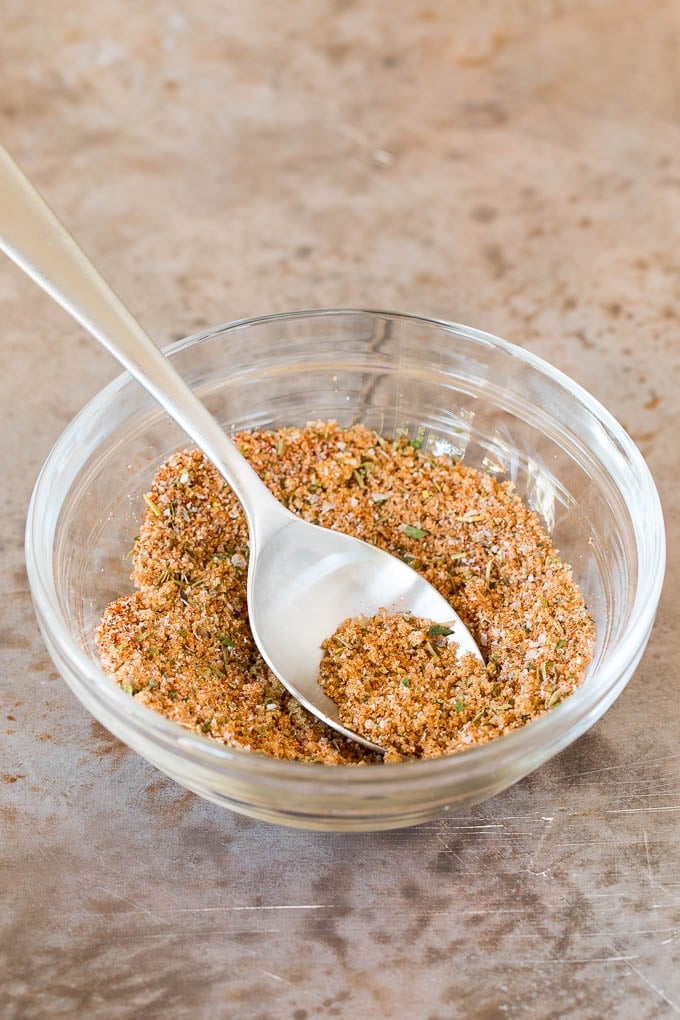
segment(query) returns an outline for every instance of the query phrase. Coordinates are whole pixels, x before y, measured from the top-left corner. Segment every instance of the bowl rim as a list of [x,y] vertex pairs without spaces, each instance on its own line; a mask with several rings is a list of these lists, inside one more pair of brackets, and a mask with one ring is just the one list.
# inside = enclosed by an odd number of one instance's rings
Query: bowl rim
[[281,780],[313,780],[313,784],[335,788],[349,782],[354,789],[393,787],[398,779],[400,786],[485,776],[522,758],[538,757],[537,765],[572,741],[572,731],[583,722],[578,732],[584,732],[613,702],[627,682],[630,663],[636,664],[651,630],[664,579],[666,546],[662,506],[651,472],[638,447],[615,417],[580,384],[531,351],[487,332],[450,320],[414,314],[362,308],[309,309],[243,318],[207,328],[163,347],[168,357],[222,334],[274,322],[318,318],[365,316],[439,327],[464,339],[505,352],[553,381],[582,404],[618,444],[645,500],[647,515],[643,529],[634,525],[639,557],[641,539],[646,540],[647,557],[641,562],[631,615],[636,619],[608,658],[608,682],[597,689],[585,683],[569,698],[539,718],[507,734],[449,756],[382,765],[378,768],[291,761],[231,747],[186,729],[138,703],[119,688],[83,649],[72,635],[61,612],[50,569],[51,562],[40,547],[41,507],[52,492],[52,480],[63,452],[84,420],[96,419],[127,385],[139,385],[124,371],[89,400],[60,434],[37,477],[28,509],[25,536],[26,565],[35,611],[44,634],[49,636],[61,657],[117,718],[147,738],[154,738],[167,749],[186,755],[206,768],[237,768],[252,776],[260,775]]

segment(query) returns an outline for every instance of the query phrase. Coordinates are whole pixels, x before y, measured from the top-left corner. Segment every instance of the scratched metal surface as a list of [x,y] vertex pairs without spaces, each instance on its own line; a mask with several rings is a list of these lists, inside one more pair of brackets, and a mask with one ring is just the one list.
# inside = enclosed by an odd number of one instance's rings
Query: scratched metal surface
[[294,307],[364,304],[457,318],[527,345],[587,386],[625,423],[647,456],[666,506],[670,570],[654,633],[642,664],[621,699],[592,731],[521,784],[464,815],[401,832],[344,836],[290,831],[231,815],[180,790],[93,723],[50,667],[32,617],[22,555],[23,521],[33,479],[58,431],[115,370],[79,331],[6,264],[0,269],[4,370],[0,375],[2,434],[0,621],[0,1014],[7,1018],[306,1018],[370,1015],[423,1017],[654,1018],[680,1014],[679,540],[680,270],[680,7],[675,0],[504,4],[351,3],[148,4],[123,7],[110,0],[39,5],[7,0],[0,11],[0,128],[6,142],[160,342],[225,319]]

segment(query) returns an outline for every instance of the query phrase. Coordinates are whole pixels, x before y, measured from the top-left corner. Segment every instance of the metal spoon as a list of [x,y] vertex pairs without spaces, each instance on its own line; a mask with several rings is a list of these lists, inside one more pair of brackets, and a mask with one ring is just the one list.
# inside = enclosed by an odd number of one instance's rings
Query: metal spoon
[[346,618],[374,614],[383,607],[389,612],[407,611],[453,628],[452,638],[461,649],[482,657],[471,635],[442,596],[402,561],[362,541],[303,521],[280,505],[214,419],[99,274],[87,257],[4,149],[0,145],[0,248],[97,339],[178,423],[225,478],[243,506],[249,528],[250,550],[247,586],[248,611],[253,636],[264,659],[283,685],[311,712],[339,732],[378,753],[383,749],[341,724],[336,704],[326,696],[318,682],[321,644]]

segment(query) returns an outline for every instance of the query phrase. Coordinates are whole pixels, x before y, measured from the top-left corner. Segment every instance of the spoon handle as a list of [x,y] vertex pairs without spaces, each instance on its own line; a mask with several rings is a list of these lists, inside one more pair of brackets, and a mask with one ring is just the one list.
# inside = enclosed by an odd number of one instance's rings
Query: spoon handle
[[257,533],[274,524],[276,511],[287,514],[227,436],[221,427],[109,286],[44,200],[4,149],[0,145],[0,248],[29,276],[104,346],[184,430],[218,468],[242,503],[250,528]]

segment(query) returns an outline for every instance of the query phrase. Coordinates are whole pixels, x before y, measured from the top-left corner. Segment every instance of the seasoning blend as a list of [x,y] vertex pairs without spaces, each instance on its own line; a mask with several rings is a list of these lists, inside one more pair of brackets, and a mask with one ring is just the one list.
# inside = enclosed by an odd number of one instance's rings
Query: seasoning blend
[[[325,642],[319,680],[338,705],[343,723],[386,749],[386,760],[447,754],[484,742],[520,726],[557,705],[579,685],[592,656],[595,628],[568,565],[562,562],[537,518],[508,484],[446,457],[423,452],[417,442],[383,437],[359,424],[345,429],[334,423],[319,422],[303,427],[236,434],[237,445],[278,499],[306,520],[355,535],[404,559],[440,591],[466,624],[484,656],[486,667],[470,654],[459,658],[443,626],[403,614],[346,621]],[[137,700],[182,725],[239,748],[283,758],[338,764],[381,762],[310,715],[282,686],[259,655],[248,626],[246,595],[248,532],[241,508],[225,481],[199,451],[175,453],[160,469],[145,500],[144,518],[133,552],[135,590],[107,607],[97,634],[103,668]]]

